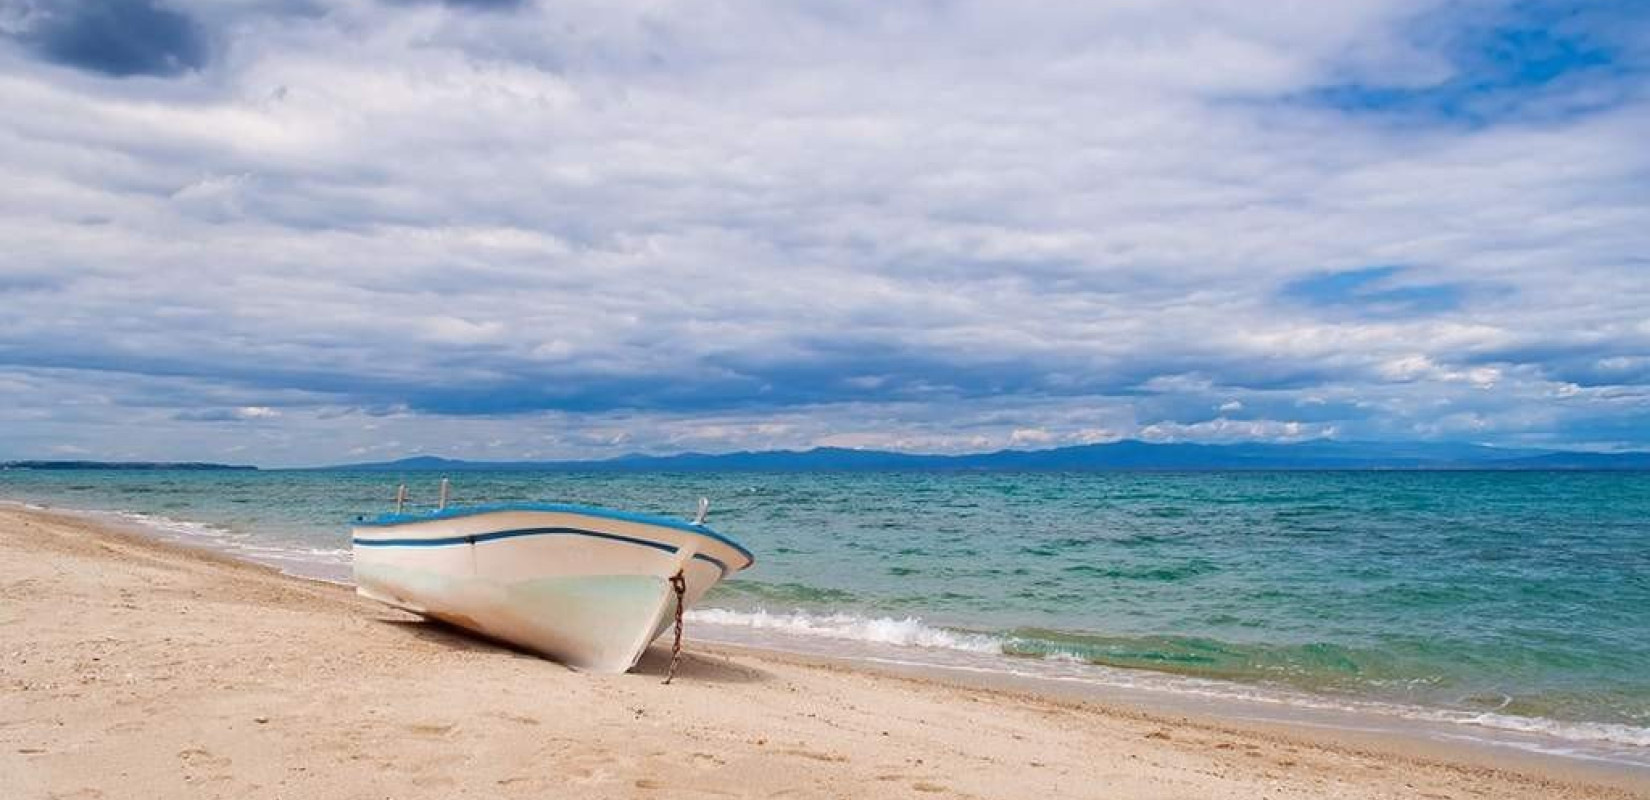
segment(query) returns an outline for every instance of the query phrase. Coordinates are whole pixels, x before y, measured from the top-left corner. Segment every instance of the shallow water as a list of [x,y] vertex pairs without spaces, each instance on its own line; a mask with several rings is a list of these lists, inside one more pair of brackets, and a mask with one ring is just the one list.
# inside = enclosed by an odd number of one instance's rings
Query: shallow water
[[[1144,474],[589,474],[510,472],[456,474],[454,502],[557,500],[688,516],[701,494],[713,498],[712,524],[755,550],[758,566],[717,590],[691,618],[708,635],[893,658],[1114,682],[1154,682],[1166,690],[1264,696],[1268,701],[1368,709],[1650,749],[1650,473],[1329,472]],[[159,532],[213,545],[304,574],[348,578],[348,521],[385,510],[399,476],[382,472],[48,472],[0,471],[0,498],[133,514]],[[436,475],[409,475],[416,497],[434,498]]]

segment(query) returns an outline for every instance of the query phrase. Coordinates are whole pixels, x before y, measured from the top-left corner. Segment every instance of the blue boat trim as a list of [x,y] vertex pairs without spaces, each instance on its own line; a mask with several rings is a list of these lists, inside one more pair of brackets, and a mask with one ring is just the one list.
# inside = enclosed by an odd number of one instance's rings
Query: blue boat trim
[[546,527],[490,532],[470,535],[430,538],[352,539],[355,545],[373,547],[433,547],[463,545],[525,536],[546,535],[577,535],[604,539],[648,547],[675,554],[679,548],[670,544],[604,532],[562,527]]
[[425,521],[449,519],[488,513],[508,511],[533,511],[580,514],[594,517],[659,526],[706,536],[734,549],[747,559],[746,569],[755,563],[754,554],[735,540],[702,524],[694,524],[670,517],[573,504],[547,503],[504,503],[447,508],[443,510],[415,513],[387,513],[370,520],[362,520],[355,523],[357,527],[387,526]]
[[723,562],[711,556],[701,553],[696,553],[692,558],[696,560],[702,560],[710,563],[718,568],[720,572],[719,580],[726,577],[729,571],[728,566]]
[[[397,538],[375,539],[353,538],[353,545],[370,547],[437,547],[466,545],[525,536],[546,535],[576,535],[604,539],[647,547],[670,553],[678,552],[679,548],[670,544],[609,533],[575,528],[556,527],[509,530],[470,535],[435,538]],[[707,562],[718,568],[723,578],[731,571],[725,562],[703,553],[695,553],[693,559]]]

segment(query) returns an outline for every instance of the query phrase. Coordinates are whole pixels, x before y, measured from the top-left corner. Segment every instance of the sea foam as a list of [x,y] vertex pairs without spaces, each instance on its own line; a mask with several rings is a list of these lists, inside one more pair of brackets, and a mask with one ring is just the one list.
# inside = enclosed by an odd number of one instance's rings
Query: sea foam
[[928,625],[918,618],[868,617],[845,613],[811,614],[807,612],[773,613],[763,610],[745,612],[713,608],[687,612],[685,618],[691,621],[716,625],[774,631],[790,635],[856,641],[890,645],[948,649],[975,653],[1002,654],[1004,640],[996,636],[956,631]]

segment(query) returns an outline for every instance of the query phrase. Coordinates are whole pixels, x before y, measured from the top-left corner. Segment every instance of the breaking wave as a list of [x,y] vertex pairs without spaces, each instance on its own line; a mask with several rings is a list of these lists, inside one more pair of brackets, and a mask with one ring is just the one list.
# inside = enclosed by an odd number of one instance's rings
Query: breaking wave
[[851,614],[813,614],[806,612],[776,613],[760,610],[747,612],[713,608],[686,612],[686,619],[699,623],[779,632],[796,636],[856,641],[890,645],[948,649],[976,653],[1001,654],[1004,650],[1004,640],[993,635],[964,632],[927,625],[918,618],[868,617]]

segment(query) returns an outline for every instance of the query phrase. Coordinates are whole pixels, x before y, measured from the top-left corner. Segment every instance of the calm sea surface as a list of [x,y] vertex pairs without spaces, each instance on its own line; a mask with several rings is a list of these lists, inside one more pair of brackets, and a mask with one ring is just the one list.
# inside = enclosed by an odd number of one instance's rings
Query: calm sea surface
[[[1650,750],[1650,473],[1331,472],[1144,474],[593,474],[498,472],[454,475],[454,502],[553,500],[688,516],[701,494],[713,499],[711,523],[757,552],[758,566],[719,589],[692,618],[700,630],[772,634],[773,639],[882,648],[912,661],[971,659],[974,667],[1098,677],[1157,676],[1193,691],[1266,694],[1301,702],[1377,708]],[[202,541],[304,574],[347,579],[349,520],[386,510],[400,476],[383,473],[272,471],[254,472],[0,471],[0,498],[125,513],[167,535]],[[407,475],[416,499],[433,500],[437,475]]]

